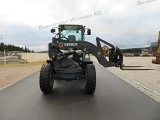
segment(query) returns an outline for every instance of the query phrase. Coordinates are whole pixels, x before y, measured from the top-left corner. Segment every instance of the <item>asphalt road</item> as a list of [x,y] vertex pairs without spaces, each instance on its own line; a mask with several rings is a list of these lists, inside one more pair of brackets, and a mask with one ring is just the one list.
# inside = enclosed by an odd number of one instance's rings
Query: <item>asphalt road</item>
[[0,120],[160,120],[160,104],[154,100],[122,80],[111,73],[104,68],[96,64],[95,63],[97,72],[97,83],[96,92],[92,95],[88,95],[84,93],[84,81],[75,81],[71,82],[59,81],[55,81],[54,87],[54,91],[50,94],[44,94],[40,91],[39,86],[39,71],[27,77],[13,85],[7,88],[0,91]]

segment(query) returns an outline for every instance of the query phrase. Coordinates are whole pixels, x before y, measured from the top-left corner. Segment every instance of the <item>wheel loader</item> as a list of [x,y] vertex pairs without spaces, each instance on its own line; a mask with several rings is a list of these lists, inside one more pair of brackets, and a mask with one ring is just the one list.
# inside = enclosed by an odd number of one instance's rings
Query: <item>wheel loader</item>
[[[41,91],[44,93],[48,93],[52,92],[53,88],[54,80],[63,80],[67,81],[80,80],[85,80],[86,82],[84,91],[88,94],[92,94],[95,92],[96,86],[96,70],[94,65],[90,58],[90,55],[95,56],[100,64],[105,67],[120,66],[122,66],[123,60],[123,56],[119,48],[116,48],[111,44],[97,37],[96,40],[97,46],[92,43],[85,40],[85,35],[91,35],[91,29],[87,28],[83,25],[63,24],[64,25],[60,25],[56,28],[52,28],[50,32],[55,34],[55,35],[52,39],[52,43],[51,41],[48,45],[48,54],[50,59],[49,60],[48,59],[46,64],[42,65],[40,72],[39,82]],[[109,61],[106,60],[105,55],[104,55],[102,50],[101,43],[102,43],[108,46],[109,50]]]

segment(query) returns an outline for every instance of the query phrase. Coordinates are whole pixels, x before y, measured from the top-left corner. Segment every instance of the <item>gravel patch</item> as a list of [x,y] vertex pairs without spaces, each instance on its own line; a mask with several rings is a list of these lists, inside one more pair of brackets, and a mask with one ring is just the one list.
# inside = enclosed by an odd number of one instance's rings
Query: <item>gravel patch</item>
[[21,66],[0,66],[0,90],[1,90],[14,83],[33,73],[39,70],[40,70],[40,69],[42,65],[25,65]]

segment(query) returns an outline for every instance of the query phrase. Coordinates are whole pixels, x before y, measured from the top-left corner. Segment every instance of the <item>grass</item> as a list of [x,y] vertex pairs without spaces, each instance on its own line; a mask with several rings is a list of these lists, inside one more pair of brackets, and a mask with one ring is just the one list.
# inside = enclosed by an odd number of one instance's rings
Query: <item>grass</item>
[[26,66],[37,65],[41,65],[46,63],[46,61],[40,61],[36,62],[27,62],[21,63],[23,62],[19,63],[16,62],[4,64],[0,64],[0,67],[5,67],[14,66],[12,67],[17,66]]

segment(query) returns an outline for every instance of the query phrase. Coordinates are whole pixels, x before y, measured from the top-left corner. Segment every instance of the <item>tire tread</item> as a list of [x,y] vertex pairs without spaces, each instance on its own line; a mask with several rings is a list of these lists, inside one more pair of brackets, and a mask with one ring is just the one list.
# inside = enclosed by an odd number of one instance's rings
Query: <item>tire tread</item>
[[42,66],[42,67],[40,71],[40,75],[39,82],[41,91],[45,93],[48,93],[52,91],[53,85],[50,84],[50,76],[51,64],[47,64],[49,63],[45,64]]
[[87,82],[86,80],[85,92],[88,94],[93,94],[95,92],[96,84],[96,73],[95,66],[93,64],[89,64],[87,65],[86,66],[86,78]]

